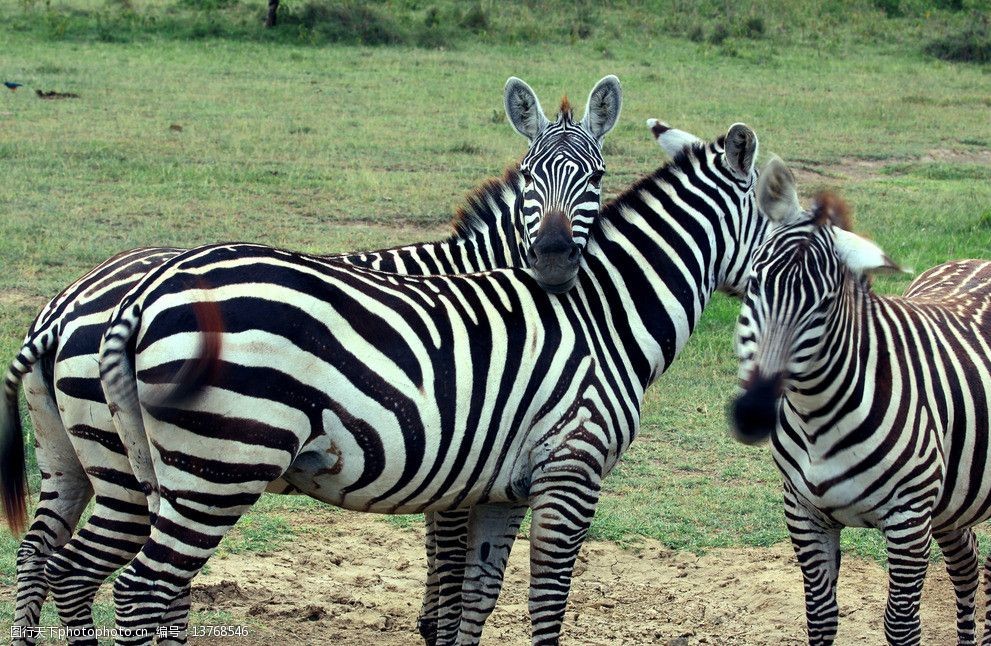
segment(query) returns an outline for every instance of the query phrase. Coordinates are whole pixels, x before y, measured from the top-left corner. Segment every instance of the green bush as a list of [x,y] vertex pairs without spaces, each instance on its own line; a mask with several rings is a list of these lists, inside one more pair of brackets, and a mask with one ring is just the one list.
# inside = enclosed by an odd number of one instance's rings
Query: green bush
[[472,5],[462,18],[460,22],[460,26],[475,33],[485,32],[489,27],[489,18],[487,12],[477,3]]
[[330,42],[338,42],[371,45],[387,45],[407,42],[408,38],[392,18],[372,6],[357,1],[336,2],[329,0],[309,0],[296,9],[291,9],[281,13],[280,22],[285,26],[297,26]]
[[926,53],[944,60],[964,62],[985,63],[991,62],[991,22],[986,14],[974,14],[971,19],[962,26],[954,30],[949,30],[942,36],[930,42],[925,48]]

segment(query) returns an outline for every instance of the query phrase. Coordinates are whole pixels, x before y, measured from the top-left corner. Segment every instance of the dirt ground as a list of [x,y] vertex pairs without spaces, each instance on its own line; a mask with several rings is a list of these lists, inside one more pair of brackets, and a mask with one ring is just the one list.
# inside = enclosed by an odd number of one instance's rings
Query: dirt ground
[[[346,643],[350,646],[394,646],[420,643],[415,628],[425,569],[421,531],[400,530],[369,515],[337,513],[306,518],[305,525],[316,529],[300,533],[294,543],[272,554],[233,555],[211,561],[209,574],[199,576],[194,587],[194,610],[225,610],[248,625],[250,634],[229,641],[245,645]],[[624,549],[607,542],[587,542],[577,568],[568,607],[563,643],[596,645],[657,644],[672,646],[804,644],[804,607],[800,574],[788,544],[766,549],[729,549],[713,551],[702,557],[670,550],[653,541],[644,541],[635,549]],[[885,571],[875,563],[847,557],[843,563],[840,581],[841,624],[838,644],[884,644],[882,621],[886,586]],[[529,644],[526,593],[528,543],[521,539],[514,550],[502,597],[486,628],[482,644]],[[955,644],[953,590],[941,566],[931,568],[923,603],[924,645]],[[191,640],[202,645],[218,643],[215,637]]]

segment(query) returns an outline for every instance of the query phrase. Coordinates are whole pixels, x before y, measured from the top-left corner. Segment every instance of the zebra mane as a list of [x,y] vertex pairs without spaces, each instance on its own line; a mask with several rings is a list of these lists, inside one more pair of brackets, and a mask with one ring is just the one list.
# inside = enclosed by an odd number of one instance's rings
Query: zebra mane
[[[642,177],[602,207],[600,214],[592,228],[597,230],[602,223],[617,217],[622,217],[619,212],[630,196],[638,194],[647,185],[659,181],[668,183],[672,182],[676,171],[681,171],[687,174],[693,173],[691,160],[703,155],[707,147],[713,144],[703,141],[695,141],[679,150],[670,160],[660,166],[652,172]],[[725,137],[721,136],[714,144],[722,148]]]
[[828,223],[847,231],[853,231],[853,219],[850,207],[841,197],[831,191],[820,191],[814,198],[811,210],[814,219],[820,227]]
[[558,114],[559,112],[559,116],[564,116],[569,122],[573,122],[573,110],[567,95],[563,95],[561,99]]
[[[458,208],[450,222],[453,232],[448,241],[471,237],[475,234],[495,230],[503,226],[500,220],[502,213],[492,208],[491,202],[498,204],[505,203],[505,190],[511,190],[515,197],[519,192],[520,176],[517,163],[506,168],[501,178],[489,178],[466,196],[464,205]],[[515,204],[508,204],[511,211],[515,208]]]

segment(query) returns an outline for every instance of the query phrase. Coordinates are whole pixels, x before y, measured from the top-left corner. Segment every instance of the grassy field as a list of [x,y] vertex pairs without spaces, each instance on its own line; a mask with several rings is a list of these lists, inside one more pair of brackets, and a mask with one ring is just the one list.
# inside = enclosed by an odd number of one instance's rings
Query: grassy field
[[[205,14],[186,1],[41,3],[26,0],[0,9],[6,29],[0,55],[0,76],[27,86],[0,97],[0,356],[12,358],[27,326],[41,305],[75,277],[119,250],[142,245],[191,245],[222,240],[252,240],[319,253],[361,249],[438,237],[468,189],[522,156],[526,142],[512,131],[502,113],[502,85],[510,74],[527,79],[549,109],[564,92],[581,104],[598,78],[615,72],[626,93],[620,124],[607,140],[605,190],[611,196],[664,160],[642,122],[653,116],[710,139],[740,120],[756,128],[763,156],[773,151],[800,168],[803,193],[830,186],[841,189],[855,209],[859,225],[902,264],[920,270],[951,258],[991,256],[991,65],[942,61],[925,52],[926,38],[955,33],[982,4],[946,2],[962,12],[908,2],[823,2],[817,13],[796,2],[763,11],[754,5],[628,2],[575,17],[562,8],[549,9],[546,21],[530,3],[513,3],[502,16],[494,3],[479,3],[488,23],[480,29],[443,1],[435,18],[445,35],[437,41],[409,31],[388,48],[343,44],[302,20],[308,3],[288,3],[286,30],[262,34],[256,24],[260,2],[218,2]],[[730,343],[737,302],[717,297],[682,357],[647,395],[642,435],[609,479],[592,536],[626,543],[648,535],[680,549],[769,544],[787,539],[780,509],[779,480],[764,447],[746,448],[728,439],[723,410],[734,387],[735,364]],[[293,511],[317,503],[268,497],[233,534],[225,551],[268,549],[291,536]],[[882,540],[872,532],[847,531],[844,543],[854,552],[883,559]],[[378,2],[374,10],[427,23],[430,3]],[[15,541],[0,541],[0,578],[12,582]],[[41,101],[34,89],[78,93],[79,99]],[[878,290],[898,293],[909,278],[879,280]]]

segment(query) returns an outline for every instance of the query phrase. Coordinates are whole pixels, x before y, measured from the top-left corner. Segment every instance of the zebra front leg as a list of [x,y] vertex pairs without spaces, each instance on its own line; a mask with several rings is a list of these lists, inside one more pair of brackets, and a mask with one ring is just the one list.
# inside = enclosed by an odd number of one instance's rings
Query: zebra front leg
[[[40,619],[41,609],[49,590],[49,581],[44,572],[52,553],[68,542],[93,492],[88,479],[69,440],[50,387],[50,379],[44,375],[43,361],[34,365],[22,382],[34,429],[37,464],[42,475],[39,499],[31,526],[21,541],[17,551],[17,589],[11,634],[27,634],[23,629],[37,627]],[[33,644],[36,638],[32,632],[27,636],[12,639],[15,645]]]
[[979,584],[979,572],[980,568],[976,537],[972,529],[966,528],[933,535],[945,557],[946,568],[954,587],[957,609],[957,629],[959,646],[969,646],[976,643],[975,605],[976,595]]
[[419,622],[419,630],[428,646],[455,643],[461,619],[461,591],[465,570],[465,556],[469,509],[427,513],[427,532],[426,539],[428,562],[428,577]]
[[502,585],[511,550],[528,506],[524,504],[494,504],[478,505],[472,508],[467,530],[468,538],[468,547],[464,581],[461,591],[461,603],[462,607],[458,645],[467,646],[479,643],[485,622],[495,607]]
[[791,541],[802,573],[805,599],[809,646],[829,646],[835,641],[838,623],[837,582],[840,566],[840,527],[831,524],[816,515],[798,502],[786,487],[785,494],[785,516]]
[[983,636],[980,642],[982,646],[991,646],[991,555],[990,553],[984,563],[984,581],[985,597],[985,619],[984,623]]
[[436,646],[437,632],[437,615],[439,603],[438,577],[436,567],[436,520],[434,512],[428,512],[424,514],[425,528],[425,543],[427,567],[427,575],[421,607],[417,622],[418,631],[427,646]]
[[884,531],[887,542],[889,581],[888,599],[885,614],[885,633],[889,644],[900,646],[918,645],[921,638],[921,625],[919,611],[923,586],[928,564],[932,535],[929,513],[912,511],[904,514],[893,523],[885,525]]
[[559,642],[575,562],[592,520],[599,495],[598,482],[593,485],[583,478],[561,475],[562,485],[561,490],[546,490],[531,497],[530,563],[531,575],[529,595],[529,607],[532,631],[532,645],[537,646],[556,646]]

